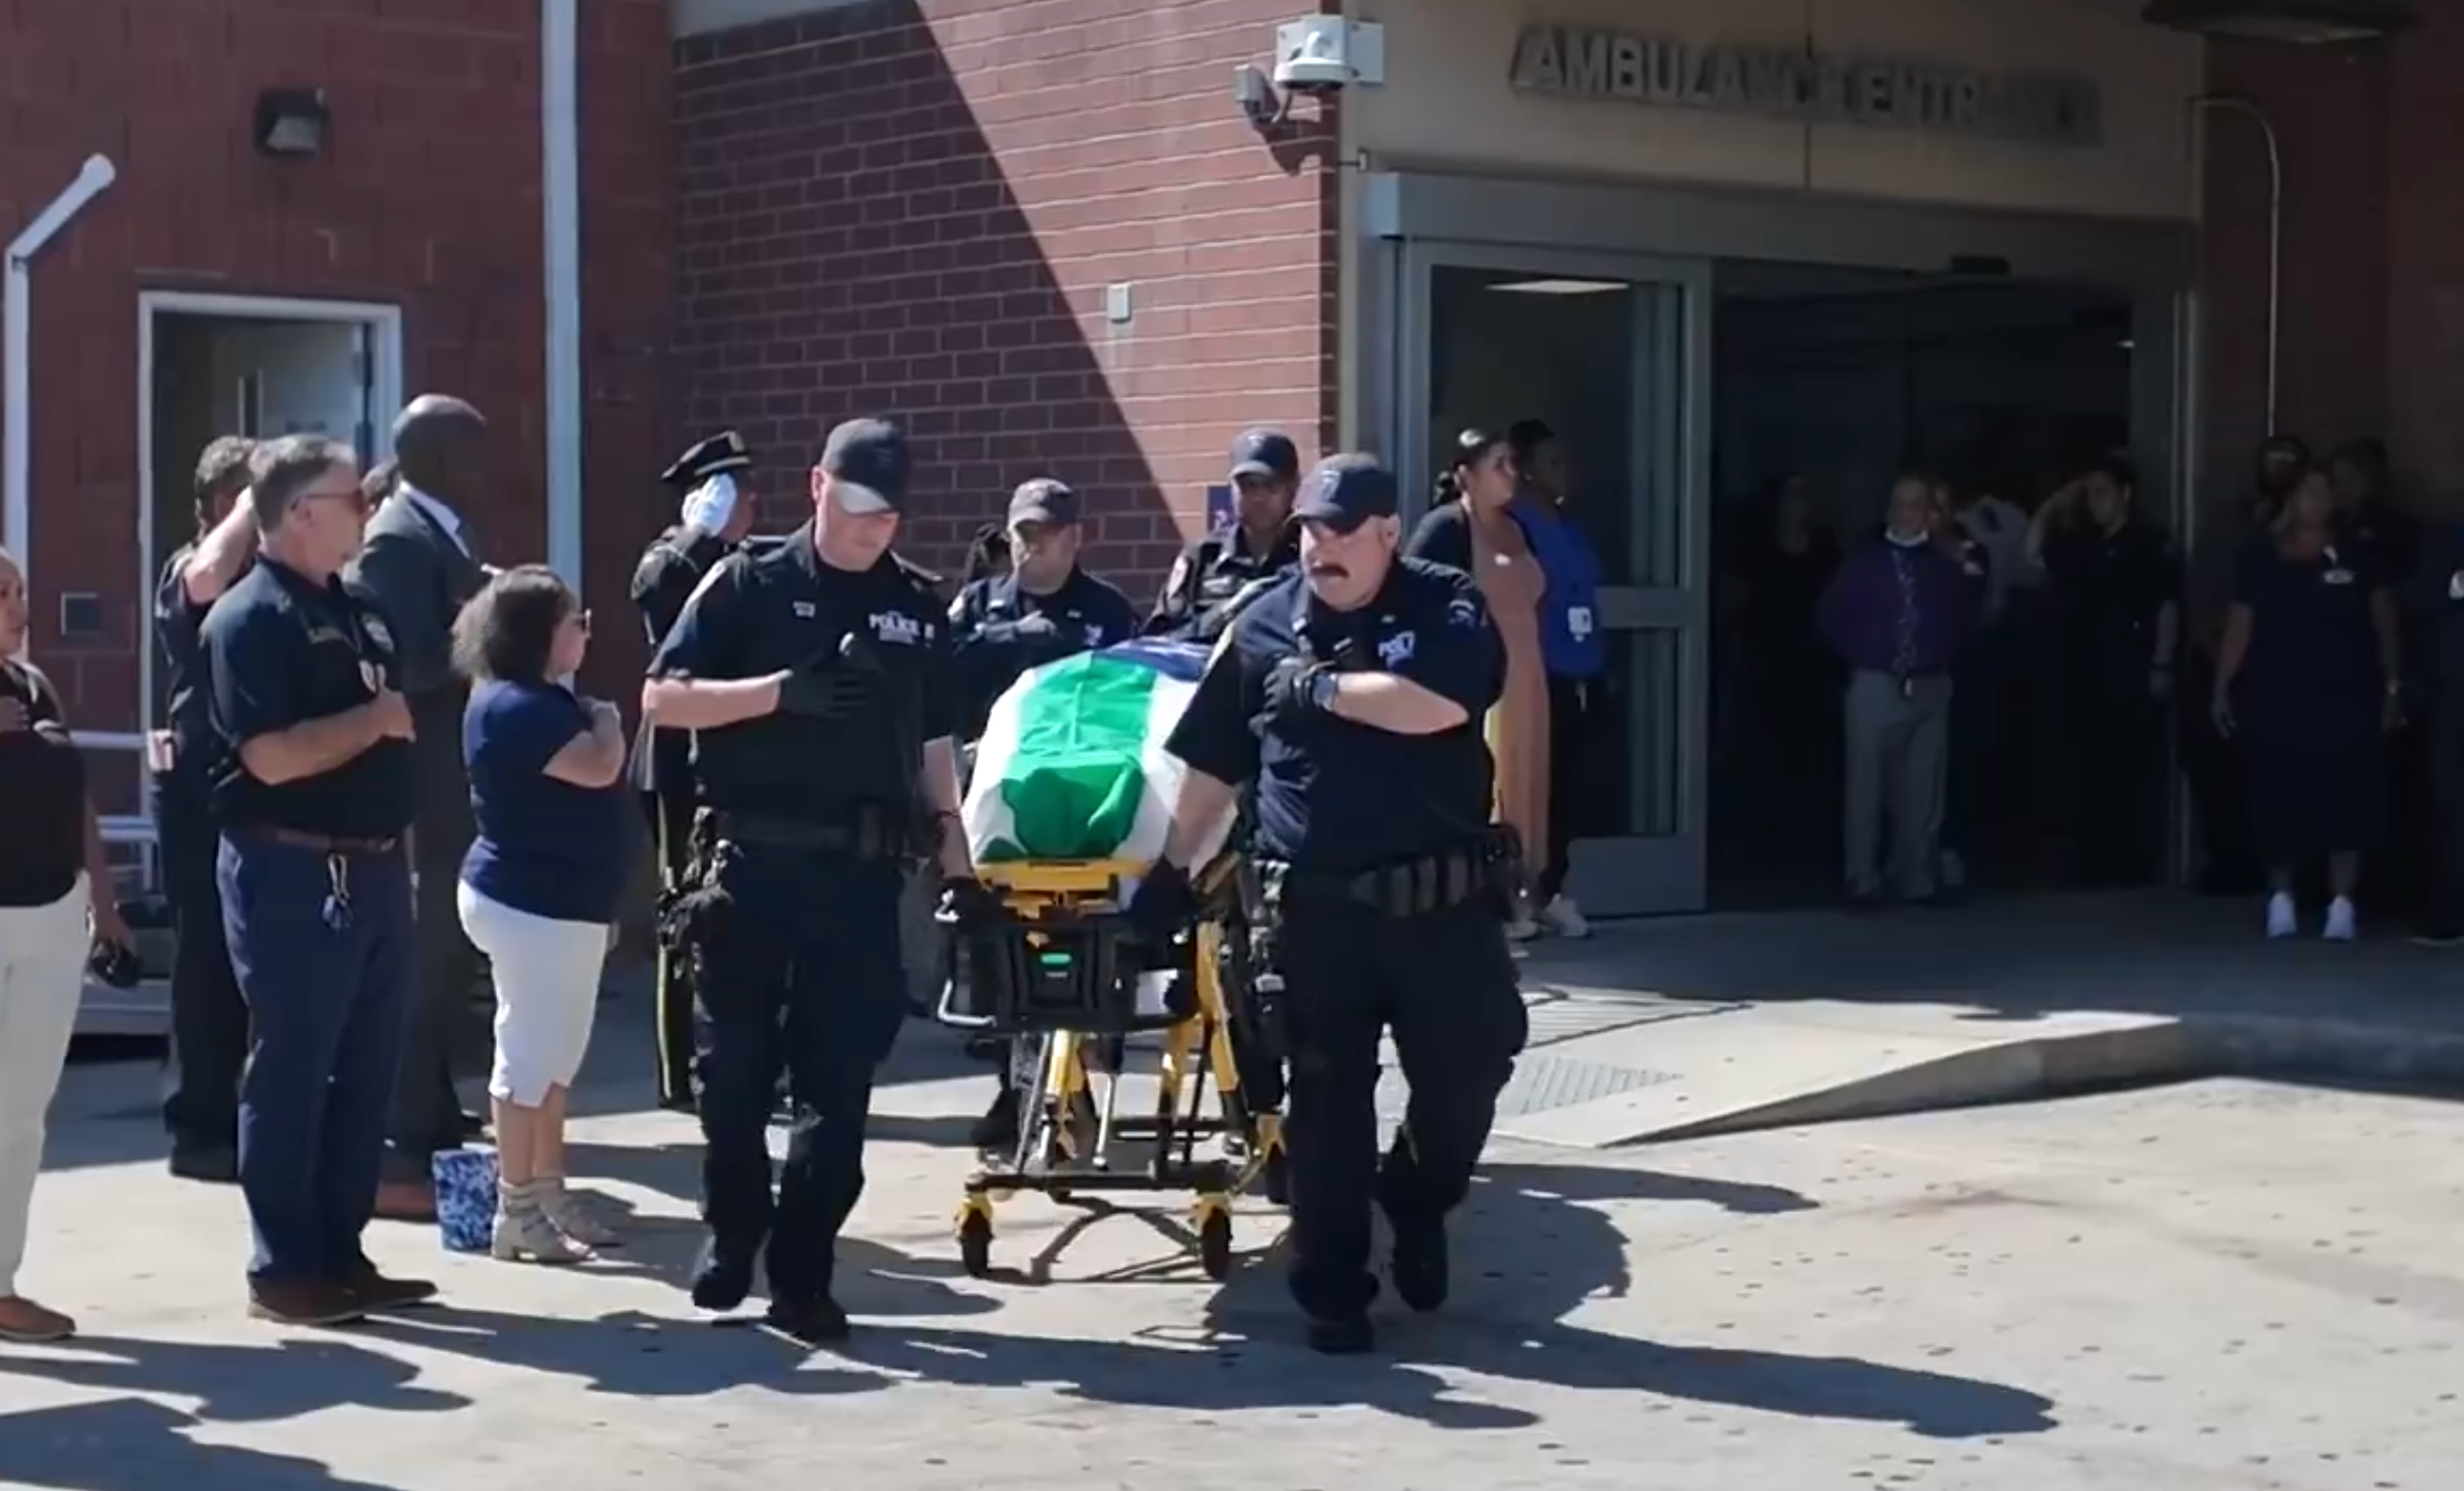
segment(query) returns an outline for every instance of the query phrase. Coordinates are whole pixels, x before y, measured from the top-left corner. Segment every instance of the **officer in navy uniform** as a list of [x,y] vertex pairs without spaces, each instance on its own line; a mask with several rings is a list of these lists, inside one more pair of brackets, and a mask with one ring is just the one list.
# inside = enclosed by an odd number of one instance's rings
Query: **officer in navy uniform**
[[[1135,637],[1140,625],[1131,601],[1114,586],[1087,573],[1078,563],[1082,540],[1080,498],[1065,482],[1040,477],[1018,487],[1009,505],[1004,534],[1012,567],[1005,573],[967,582],[948,612],[957,681],[961,738],[972,742],[980,736],[994,703],[1008,687],[1030,669]],[[1005,1069],[1000,1089],[970,1137],[977,1148],[1001,1149],[1015,1144],[1017,1133],[1016,1089]]]
[[[731,428],[696,443],[661,474],[662,483],[684,491],[679,522],[663,531],[645,551],[632,579],[629,596],[642,617],[652,652],[662,645],[700,579],[745,539],[755,516],[755,501],[741,482],[753,460],[741,436]],[[691,775],[691,737],[681,730],[660,734],[645,719],[633,754],[634,779],[650,824],[663,888],[684,869],[694,802]],[[685,961],[663,943],[658,950],[654,992],[655,1077],[659,1106],[674,1110],[692,1110],[693,998]]]
[[214,755],[212,803],[222,829],[218,877],[231,958],[252,1018],[251,1049],[241,1081],[237,1172],[257,1241],[249,1278],[252,1312],[289,1325],[331,1325],[425,1301],[433,1286],[382,1276],[360,1247],[374,1210],[414,954],[411,869],[405,844],[413,811],[412,714],[402,691],[394,640],[372,605],[343,586],[340,572],[360,547],[365,509],[352,449],[320,436],[291,436],[257,448],[249,497],[261,534],[259,561],[216,600],[203,625]]
[[1147,628],[1148,634],[1209,643],[1237,598],[1253,582],[1278,575],[1298,561],[1297,538],[1291,524],[1292,504],[1300,474],[1298,450],[1287,436],[1266,428],[1243,432],[1233,447],[1230,479],[1235,491],[1235,521],[1187,545],[1170,572]]
[[[1196,910],[1189,882],[1191,846],[1231,808],[1241,784],[1253,783],[1253,863],[1263,893],[1268,966],[1283,977],[1290,1063],[1291,1287],[1318,1349],[1341,1354],[1369,1348],[1371,1197],[1393,1224],[1392,1279],[1405,1303],[1422,1312],[1440,1307],[1449,1289],[1445,1217],[1463,1199],[1529,1026],[1503,928],[1508,893],[1521,870],[1508,838],[1489,826],[1494,776],[1481,723],[1504,689],[1504,643],[1474,583],[1461,572],[1401,557],[1397,480],[1374,456],[1345,454],[1322,463],[1301,488],[1301,563],[1231,622],[1166,747],[1189,767],[1164,854],[1133,896],[1130,916],[1150,940],[1186,924]],[[1376,1149],[1380,1035],[1389,1026],[1412,1094],[1404,1125],[1381,1163]]]
[[[899,929],[903,871],[920,852],[932,854],[951,886],[974,886],[958,822],[954,714],[945,614],[926,576],[891,554],[910,477],[907,445],[893,425],[859,419],[834,428],[810,480],[814,520],[779,545],[730,555],[702,580],[651,663],[643,707],[659,728],[693,731],[708,853],[693,866],[685,936],[693,946],[706,1243],[692,1287],[697,1306],[732,1310],[749,1294],[757,1259],[767,1265],[772,1327],[808,1344],[844,1336],[848,1323],[832,1297],[834,1243],[862,1189],[865,1127],[875,1068],[887,1056],[907,1011]],[[782,1062],[796,1108],[775,1200],[765,1131]]]

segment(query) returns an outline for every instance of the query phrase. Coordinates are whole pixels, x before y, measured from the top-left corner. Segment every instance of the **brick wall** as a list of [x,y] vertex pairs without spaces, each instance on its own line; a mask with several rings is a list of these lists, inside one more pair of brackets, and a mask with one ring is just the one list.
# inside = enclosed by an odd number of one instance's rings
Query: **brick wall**
[[[2214,92],[2248,99],[2267,111],[2277,126],[2282,154],[2284,209],[2278,429],[2301,435],[2321,453],[2343,439],[2385,431],[2387,408],[2387,279],[2388,228],[2387,57],[2379,48],[2314,50],[2257,42],[2218,41],[2210,50],[2210,85]],[[2266,152],[2258,128],[2244,116],[2210,116],[2201,274],[2206,321],[2208,495],[2236,497],[2247,487],[2252,451],[2264,435],[2268,233]]]
[[[2452,7],[2427,7],[2427,25],[2384,46],[2314,50],[2244,42],[2218,42],[2210,54],[2212,87],[2258,102],[2276,118],[2284,150],[2286,211],[2280,424],[2321,449],[2356,435],[2380,435],[2387,441],[2409,502],[2426,514],[2464,517],[2464,427],[2453,415],[2464,403],[2464,201],[2454,149],[2464,135],[2464,15]],[[2264,359],[2265,156],[2248,121],[2222,117],[2211,123],[2203,274],[2208,318],[2207,432],[2211,494],[2239,483],[2260,429]]]
[[[138,294],[145,288],[373,301],[403,308],[406,392],[438,388],[471,397],[493,420],[497,488],[478,517],[494,555],[537,557],[545,546],[539,6],[526,0],[50,0],[0,11],[0,237],[11,236],[98,151],[115,161],[121,176],[35,262],[33,409],[34,647],[89,728],[133,729],[145,621],[138,567]],[[583,39],[588,362],[585,480],[597,495],[628,471],[644,490],[660,448],[658,363],[669,303],[665,153],[668,39],[664,0],[587,0]],[[253,99],[274,85],[325,88],[334,119],[323,157],[306,162],[267,159],[252,147]],[[653,504],[647,495],[592,503],[587,574],[622,585]],[[55,634],[61,590],[96,591],[105,601],[104,636],[67,645]]]
[[[1322,121],[1308,121],[1280,147],[1259,139],[1232,101],[1233,64],[1269,56],[1275,25],[1306,8],[1289,0],[865,0],[837,10],[683,39],[675,49],[680,298],[675,372],[685,419],[695,431],[734,425],[757,449],[766,525],[800,521],[805,472],[829,424],[859,412],[897,416],[916,438],[921,493],[902,545],[927,563],[949,564],[1018,481],[1045,471],[1066,477],[1089,496],[1093,565],[1142,591],[1160,577],[1243,424],[1279,423],[1306,446],[1331,440],[1334,249]],[[1107,320],[1106,287],[1131,286],[1132,321]]]

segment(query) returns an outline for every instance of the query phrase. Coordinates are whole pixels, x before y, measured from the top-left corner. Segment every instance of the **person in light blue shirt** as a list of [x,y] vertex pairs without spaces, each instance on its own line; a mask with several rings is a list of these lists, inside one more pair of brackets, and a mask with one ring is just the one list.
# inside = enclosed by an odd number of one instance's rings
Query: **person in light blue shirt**
[[1551,761],[1548,845],[1535,886],[1541,922],[1561,936],[1588,936],[1589,927],[1576,902],[1565,890],[1570,847],[1595,797],[1590,766],[1595,712],[1602,709],[1607,659],[1597,608],[1602,568],[1591,542],[1567,511],[1568,477],[1562,446],[1548,424],[1526,419],[1509,428],[1508,442],[1525,489],[1509,511],[1523,530],[1547,581],[1541,606],[1541,636],[1549,681]]

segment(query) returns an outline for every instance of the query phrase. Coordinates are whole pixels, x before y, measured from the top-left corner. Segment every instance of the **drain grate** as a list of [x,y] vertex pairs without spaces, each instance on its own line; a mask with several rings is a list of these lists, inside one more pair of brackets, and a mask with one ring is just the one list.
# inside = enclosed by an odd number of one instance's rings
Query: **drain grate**
[[[1499,1100],[1498,1114],[1501,1119],[1517,1118],[1595,1102],[1636,1090],[1680,1080],[1680,1074],[1608,1064],[1543,1054],[1528,1054],[1518,1062],[1514,1074]],[[1390,1067],[1381,1080],[1378,1095],[1379,1114],[1390,1119],[1400,1119],[1410,1093],[1400,1072]]]

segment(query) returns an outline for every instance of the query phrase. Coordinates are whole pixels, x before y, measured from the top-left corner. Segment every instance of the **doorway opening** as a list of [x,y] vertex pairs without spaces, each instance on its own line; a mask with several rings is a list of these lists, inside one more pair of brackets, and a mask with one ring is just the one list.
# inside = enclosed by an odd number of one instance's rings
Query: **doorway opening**
[[[210,440],[231,433],[264,440],[300,432],[320,434],[351,443],[364,467],[389,454],[390,428],[384,416],[401,400],[401,313],[385,305],[147,292],[140,300],[140,590],[149,603],[162,563],[197,534],[191,489],[196,460]],[[150,730],[163,715],[167,681],[160,676],[152,647],[142,649],[143,729]]]
[[[1997,497],[1973,519],[1996,568],[1993,623],[1953,707],[1948,839],[1976,888],[2047,889],[2076,885],[2076,804],[2062,789],[2071,727],[2053,696],[2061,660],[2053,606],[2022,558],[2026,515],[2101,455],[2129,446],[2134,419],[2134,300],[2129,291],[2001,278],[1756,263],[1722,264],[1714,345],[1714,603],[1709,875],[1714,905],[1751,908],[1829,903],[1841,895],[1841,671],[1814,633],[1812,609],[1841,552],[1876,535],[1896,475],[1916,466],[1949,483],[1960,502]],[[2161,793],[2140,829],[2152,846],[2166,837]],[[1809,523],[1779,518],[1793,508]]]

